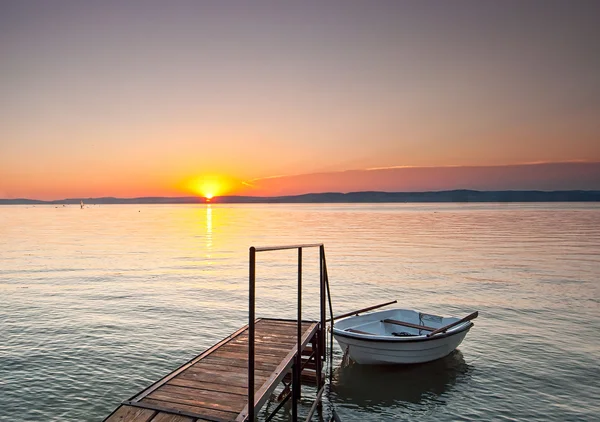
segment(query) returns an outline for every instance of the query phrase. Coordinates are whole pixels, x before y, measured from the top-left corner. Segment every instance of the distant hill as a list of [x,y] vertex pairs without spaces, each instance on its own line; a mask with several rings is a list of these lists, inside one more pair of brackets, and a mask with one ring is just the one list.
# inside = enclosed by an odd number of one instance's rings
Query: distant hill
[[[405,202],[416,203],[455,202],[460,203],[473,202],[600,202],[600,191],[584,191],[580,190],[558,191],[487,191],[465,190],[451,190],[432,192],[382,192],[374,191],[343,193],[313,193],[301,195],[268,197],[242,196],[224,196],[213,198],[209,203],[225,203],[229,204],[242,203],[392,203]],[[74,198],[52,201],[47,201],[27,199],[0,199],[0,205],[45,205],[78,204],[82,201],[86,204],[181,204],[207,203],[204,198],[196,197],[150,197],[128,198],[100,197],[102,198]]]

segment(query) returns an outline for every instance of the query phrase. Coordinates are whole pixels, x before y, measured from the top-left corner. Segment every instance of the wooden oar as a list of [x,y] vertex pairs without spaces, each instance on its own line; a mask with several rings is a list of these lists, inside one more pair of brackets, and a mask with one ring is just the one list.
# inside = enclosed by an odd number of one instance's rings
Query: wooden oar
[[427,338],[432,336],[446,331],[451,328],[467,321],[473,320],[473,319],[477,318],[478,314],[478,311],[476,311],[471,314],[459,320],[447,325],[437,329],[431,333],[427,334]]
[[[333,320],[335,320],[349,316],[354,315],[355,315],[379,308],[392,304],[397,303],[397,300],[393,300],[395,301],[388,302],[381,304],[365,308],[351,312],[340,315],[333,317]],[[331,320],[331,319],[327,319],[326,322],[332,321]]]
[[392,324],[423,330],[428,331],[432,331],[438,330],[435,328],[406,322],[393,319],[385,319],[381,322]]

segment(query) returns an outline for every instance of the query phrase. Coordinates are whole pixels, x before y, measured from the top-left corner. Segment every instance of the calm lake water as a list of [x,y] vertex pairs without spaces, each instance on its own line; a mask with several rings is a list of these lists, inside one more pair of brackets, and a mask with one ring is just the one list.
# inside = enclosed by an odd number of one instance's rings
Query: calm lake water
[[[121,402],[246,323],[248,247],[324,241],[335,314],[395,299],[401,307],[437,314],[462,316],[478,309],[481,315],[455,354],[430,364],[398,368],[340,366],[341,351],[335,348],[335,370],[327,410],[332,404],[343,421],[386,420],[598,420],[600,389],[600,204],[364,204],[358,205],[187,205],[67,206],[0,206],[0,421],[100,421]],[[258,316],[295,317],[295,253],[291,251],[258,255]],[[317,250],[305,252],[306,317],[317,316],[318,270]],[[306,412],[311,403],[308,396],[301,411]]]

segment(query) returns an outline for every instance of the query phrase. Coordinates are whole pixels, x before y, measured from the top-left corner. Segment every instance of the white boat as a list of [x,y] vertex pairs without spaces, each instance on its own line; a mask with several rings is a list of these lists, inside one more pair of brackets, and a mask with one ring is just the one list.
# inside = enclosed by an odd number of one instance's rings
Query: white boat
[[479,315],[475,312],[464,318],[444,317],[422,313],[415,310],[393,309],[356,316],[346,317],[335,322],[333,329],[334,336],[345,354],[354,361],[360,364],[412,364],[432,361],[446,356],[456,349],[474,324],[470,321]]

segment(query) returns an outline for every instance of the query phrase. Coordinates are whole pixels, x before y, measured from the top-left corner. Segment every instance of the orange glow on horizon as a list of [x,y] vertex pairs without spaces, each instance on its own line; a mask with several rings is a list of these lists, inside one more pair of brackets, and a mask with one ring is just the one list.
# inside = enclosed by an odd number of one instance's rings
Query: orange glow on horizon
[[216,198],[230,195],[251,196],[276,196],[326,192],[340,192],[379,191],[394,192],[437,191],[461,189],[490,190],[598,190],[600,170],[600,161],[580,161],[576,162],[550,162],[546,163],[475,166],[469,165],[450,165],[434,167],[395,166],[315,173],[294,173],[289,175],[250,177],[246,174],[231,175],[226,167],[219,173],[202,173],[184,168],[172,173],[165,171],[127,173],[117,167],[114,172],[97,173],[91,168],[81,168],[80,177],[73,177],[71,171],[59,172],[50,176],[33,172],[24,174],[0,171],[0,198],[14,199],[21,198],[48,200],[60,200],[68,198],[93,198],[112,197],[121,198],[193,196],[206,203],[219,202]]

